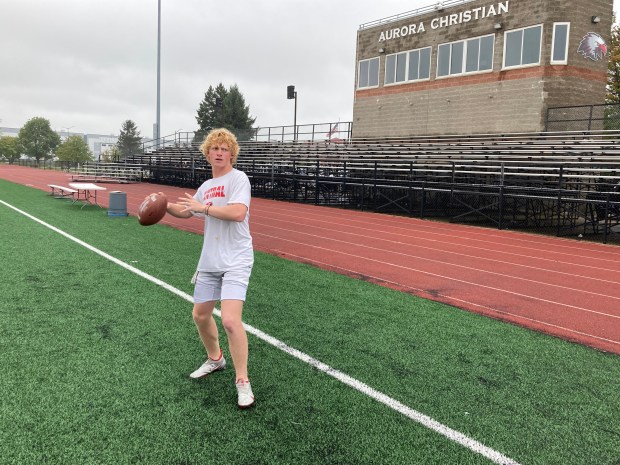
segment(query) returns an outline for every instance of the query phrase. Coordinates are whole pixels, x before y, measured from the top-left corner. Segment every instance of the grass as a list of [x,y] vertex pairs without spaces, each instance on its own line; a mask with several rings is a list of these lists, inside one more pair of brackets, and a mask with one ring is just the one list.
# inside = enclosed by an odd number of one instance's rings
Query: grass
[[[420,425],[266,343],[250,335],[250,371],[258,406],[248,411],[237,410],[232,368],[196,383],[187,376],[205,357],[191,319],[191,304],[5,206],[0,203],[0,322],[0,464],[212,464],[483,464],[489,460]],[[447,306],[257,252],[244,318],[247,323],[523,464],[620,464],[620,358]],[[0,199],[190,294],[190,279],[198,258],[203,237],[160,225],[144,228],[133,218],[108,218],[101,208],[75,206],[39,191],[0,180]]]

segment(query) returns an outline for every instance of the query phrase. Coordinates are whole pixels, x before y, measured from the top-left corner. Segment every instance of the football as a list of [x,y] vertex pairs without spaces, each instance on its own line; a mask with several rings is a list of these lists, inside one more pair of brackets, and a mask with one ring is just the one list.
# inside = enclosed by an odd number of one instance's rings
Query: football
[[167,211],[167,197],[163,194],[153,193],[147,196],[138,209],[138,220],[141,225],[146,226],[152,225],[158,223],[165,215]]

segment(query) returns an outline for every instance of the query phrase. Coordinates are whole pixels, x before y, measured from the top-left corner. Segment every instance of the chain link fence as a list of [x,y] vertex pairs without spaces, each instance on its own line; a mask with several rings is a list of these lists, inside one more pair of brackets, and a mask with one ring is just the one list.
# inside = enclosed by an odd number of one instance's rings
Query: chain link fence
[[620,104],[602,104],[598,105],[589,105],[565,107],[556,107],[547,109],[546,122],[546,131],[579,131],[602,130],[615,130],[620,129]]

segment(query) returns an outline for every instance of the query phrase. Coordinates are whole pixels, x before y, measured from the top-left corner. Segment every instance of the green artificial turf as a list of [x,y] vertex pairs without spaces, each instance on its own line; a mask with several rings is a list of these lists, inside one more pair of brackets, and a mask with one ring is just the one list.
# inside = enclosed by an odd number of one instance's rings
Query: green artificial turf
[[[0,203],[0,399],[0,464],[130,464],[483,464],[491,461],[375,401],[250,334],[250,374],[258,405],[249,411],[237,410],[233,367],[199,382],[187,376],[205,357],[191,318],[191,303]],[[437,303],[257,252],[244,315],[246,323],[523,464],[619,464],[620,456],[620,358]],[[103,208],[73,205],[35,190],[0,180],[0,199],[190,295],[192,278],[203,237],[160,225],[144,228],[132,217],[109,218]],[[228,347],[221,329],[222,346]]]

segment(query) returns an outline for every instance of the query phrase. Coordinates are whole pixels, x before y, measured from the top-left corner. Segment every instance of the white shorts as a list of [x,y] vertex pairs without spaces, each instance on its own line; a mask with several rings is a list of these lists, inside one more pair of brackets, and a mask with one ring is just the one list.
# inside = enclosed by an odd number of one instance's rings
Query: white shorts
[[222,272],[213,272],[197,271],[192,281],[195,285],[194,290],[194,303],[200,303],[222,300],[238,300],[245,301],[247,289],[251,272],[251,267]]

